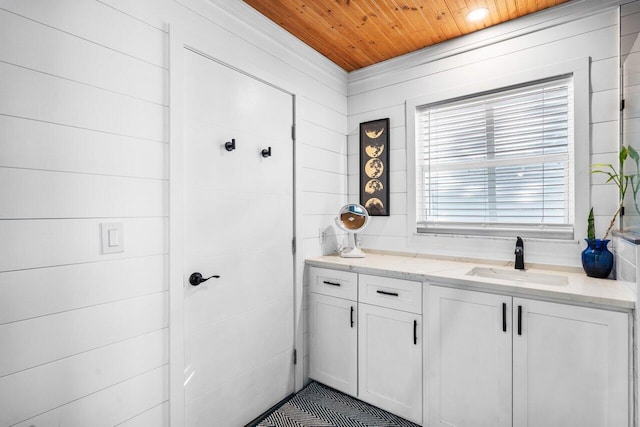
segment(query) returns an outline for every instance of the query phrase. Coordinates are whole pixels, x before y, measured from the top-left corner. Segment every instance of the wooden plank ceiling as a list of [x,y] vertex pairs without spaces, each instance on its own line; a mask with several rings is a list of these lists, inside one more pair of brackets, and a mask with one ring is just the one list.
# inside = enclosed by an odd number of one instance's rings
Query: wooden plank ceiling
[[[569,0],[243,0],[248,4],[347,71],[355,70],[503,22],[563,3]],[[490,14],[482,20],[470,23],[466,18],[467,12],[478,7],[486,7]]]

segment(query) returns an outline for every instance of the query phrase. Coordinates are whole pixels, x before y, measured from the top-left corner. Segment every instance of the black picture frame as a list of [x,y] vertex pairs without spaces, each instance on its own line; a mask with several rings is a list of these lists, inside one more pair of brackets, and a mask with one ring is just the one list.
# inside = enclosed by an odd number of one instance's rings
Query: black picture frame
[[389,118],[375,120],[361,123],[360,125],[360,204],[365,207],[370,216],[390,216],[389,193],[389,179],[390,135]]

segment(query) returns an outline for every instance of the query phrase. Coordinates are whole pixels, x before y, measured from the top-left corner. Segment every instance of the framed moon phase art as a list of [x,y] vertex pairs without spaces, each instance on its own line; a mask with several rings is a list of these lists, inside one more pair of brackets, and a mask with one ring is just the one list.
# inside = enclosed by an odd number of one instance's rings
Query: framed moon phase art
[[365,122],[360,124],[360,204],[365,207],[370,216],[389,216],[389,140],[389,118]]

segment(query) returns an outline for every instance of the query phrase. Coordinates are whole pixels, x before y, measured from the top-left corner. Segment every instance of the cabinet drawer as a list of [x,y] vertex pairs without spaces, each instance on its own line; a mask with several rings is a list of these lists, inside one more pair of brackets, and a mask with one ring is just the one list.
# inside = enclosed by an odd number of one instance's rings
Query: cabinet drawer
[[309,280],[310,292],[322,294],[357,301],[357,282],[358,280],[357,273],[334,270],[315,267],[309,267]]
[[359,302],[421,314],[422,312],[422,282],[359,274]]

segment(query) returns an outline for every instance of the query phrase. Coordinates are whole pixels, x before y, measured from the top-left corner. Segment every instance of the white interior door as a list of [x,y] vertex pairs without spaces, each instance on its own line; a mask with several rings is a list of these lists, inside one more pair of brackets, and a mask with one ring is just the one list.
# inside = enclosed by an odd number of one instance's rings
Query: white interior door
[[[184,68],[184,171],[185,183],[184,278],[197,271],[204,276],[221,275],[195,287],[185,283],[184,297],[185,383],[185,426],[242,426],[293,391],[294,298],[292,241],[293,235],[293,145],[291,131],[293,120],[293,96],[186,48]],[[236,150],[227,151],[224,143],[235,138]],[[262,157],[261,151],[271,146],[271,157]]]

